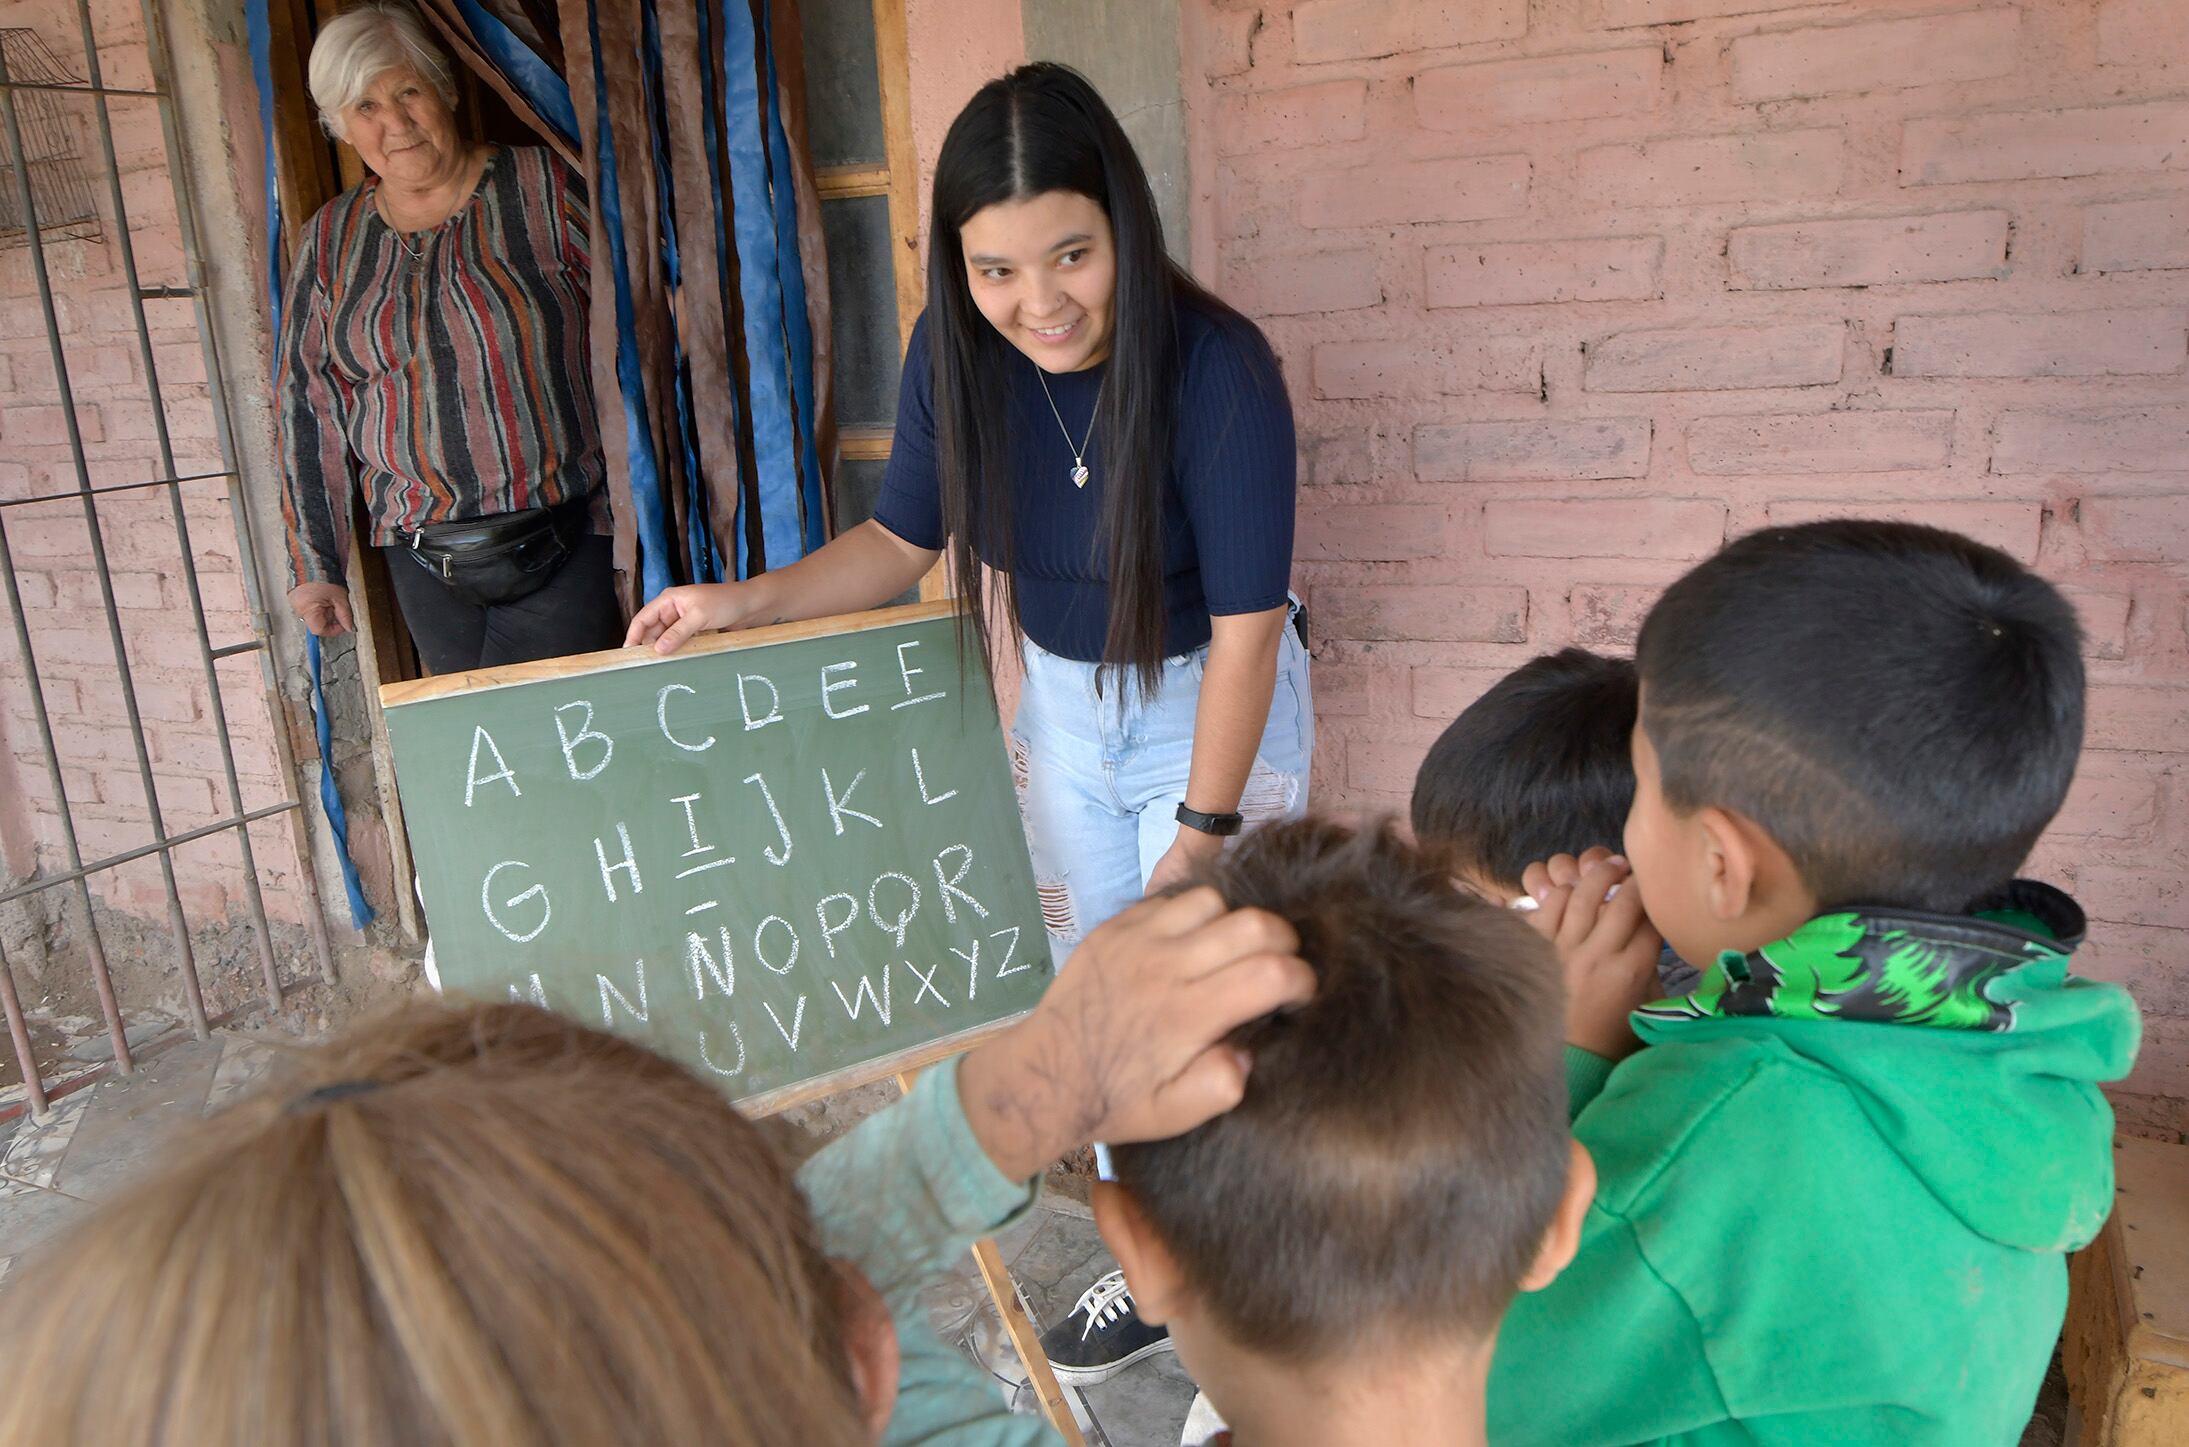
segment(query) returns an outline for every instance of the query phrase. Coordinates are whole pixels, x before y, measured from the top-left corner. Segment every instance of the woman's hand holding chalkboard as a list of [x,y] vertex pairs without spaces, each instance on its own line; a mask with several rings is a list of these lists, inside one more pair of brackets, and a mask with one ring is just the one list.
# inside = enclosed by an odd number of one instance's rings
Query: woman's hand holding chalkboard
[[696,633],[747,626],[756,621],[754,616],[764,604],[753,582],[685,585],[667,588],[638,612],[627,631],[625,647],[651,645],[658,654],[674,653]]
[[940,553],[911,544],[871,519],[843,533],[808,557],[742,582],[677,586],[662,591],[637,614],[625,636],[627,648],[651,644],[658,654],[675,653],[691,636],[704,631],[747,628],[864,611],[878,607],[914,586],[934,564]]
[[1226,1039],[1240,1025],[1310,999],[1316,986],[1312,969],[1296,955],[1298,937],[1288,922],[1261,910],[1229,910],[1215,891],[1205,887],[1138,904],[1088,935],[1032,1014],[1009,1031],[966,1055],[960,1066],[959,1091],[969,1124],[996,1166],[1014,1180],[1030,1177],[1067,1152],[1094,1139],[1118,1144],[1175,1137],[1234,1107],[1242,1097],[1252,1062]]

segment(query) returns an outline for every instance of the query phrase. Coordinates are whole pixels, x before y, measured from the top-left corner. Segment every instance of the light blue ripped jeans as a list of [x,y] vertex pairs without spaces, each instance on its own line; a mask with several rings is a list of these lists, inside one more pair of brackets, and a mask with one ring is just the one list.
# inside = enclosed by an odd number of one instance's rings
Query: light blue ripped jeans
[[[1178,837],[1175,810],[1185,797],[1207,647],[1165,660],[1160,691],[1144,699],[1128,677],[1113,676],[1097,694],[1097,665],[1058,657],[1029,642],[1023,647],[1024,681],[1012,735],[1013,757],[1042,913],[1058,968],[1087,932],[1142,898],[1148,875]],[[1238,809],[1249,824],[1305,812],[1314,729],[1307,652],[1289,621],[1282,633],[1268,721]]]

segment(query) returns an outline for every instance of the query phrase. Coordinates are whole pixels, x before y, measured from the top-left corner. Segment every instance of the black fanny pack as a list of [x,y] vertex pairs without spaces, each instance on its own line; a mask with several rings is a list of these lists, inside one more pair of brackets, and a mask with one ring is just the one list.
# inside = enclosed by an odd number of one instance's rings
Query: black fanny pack
[[481,608],[505,604],[533,593],[549,582],[590,528],[590,499],[576,499],[554,507],[498,514],[456,522],[430,524],[405,536],[408,555],[461,601]]

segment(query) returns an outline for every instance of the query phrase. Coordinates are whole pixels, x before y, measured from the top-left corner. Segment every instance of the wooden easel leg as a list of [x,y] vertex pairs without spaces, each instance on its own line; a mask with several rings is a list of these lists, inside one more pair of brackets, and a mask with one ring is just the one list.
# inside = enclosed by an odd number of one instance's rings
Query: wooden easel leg
[[[1020,1300],[1017,1289],[992,1238],[984,1238],[975,1243],[972,1254],[1001,1321],[1038,1394],[1043,1415],[1069,1447],[1085,1447],[1085,1440],[1040,1343],[1040,1334]],[[917,1069],[898,1073],[895,1078],[901,1094],[909,1093],[918,1074]]]
[[1039,1396],[1043,1415],[1070,1447],[1084,1447],[1084,1439],[1041,1345],[1039,1331],[1021,1304],[1015,1285],[992,1238],[976,1242],[972,1252],[1003,1324]]

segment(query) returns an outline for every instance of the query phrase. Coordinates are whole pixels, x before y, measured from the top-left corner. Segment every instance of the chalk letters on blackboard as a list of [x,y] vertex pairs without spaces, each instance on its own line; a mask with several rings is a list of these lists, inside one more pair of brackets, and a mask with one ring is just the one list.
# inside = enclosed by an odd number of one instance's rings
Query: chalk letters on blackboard
[[734,1063],[727,1068],[714,1061],[710,1053],[705,1029],[697,1033],[697,1046],[701,1063],[713,1073],[727,1077],[733,1077],[742,1073],[745,1063],[745,1050],[741,1034],[734,1020],[727,1020],[726,1024],[736,1048]]
[[[483,725],[476,725],[469,759],[465,793],[465,806],[472,807],[475,790],[478,786],[500,780],[507,781],[514,796],[522,797],[513,770],[505,763],[498,747]],[[492,757],[497,772],[484,776],[478,775],[479,752],[482,742]]]
[[968,993],[967,997],[969,1001],[977,999],[977,988],[980,965],[981,939],[976,937],[970,941],[971,951],[962,950],[953,945],[949,950],[968,964]]
[[[958,920],[952,897],[963,900],[978,918],[985,919],[990,912],[975,897],[960,887],[960,882],[972,866],[973,856],[970,848],[962,844],[953,844],[946,847],[937,854],[932,862],[946,916],[952,924]],[[956,872],[946,877],[944,873],[944,861],[953,855],[959,856]]]
[[763,1007],[789,1047],[794,1051],[798,1048],[799,1038],[802,1031],[803,1016],[807,997],[802,993],[797,999],[794,1011],[793,1021],[789,1029],[785,1030],[772,1005],[764,1001]]
[[833,693],[851,688],[855,685],[856,679],[847,678],[839,682],[831,682],[830,674],[856,669],[856,661],[845,661],[824,666],[820,671],[821,677],[820,693],[824,713],[831,719],[845,719],[869,712],[869,705],[862,704],[840,711],[832,702]]
[[[737,690],[745,730],[750,731],[783,721],[779,694],[774,684],[766,676],[738,673],[737,678]],[[769,698],[768,712],[757,720],[753,715],[747,688],[749,683],[756,683],[766,688]]]
[[908,960],[899,962],[914,974],[919,983],[912,1003],[916,1006],[924,996],[931,994],[946,1010],[950,1003],[933,984],[933,977],[939,966],[932,967],[923,973],[918,966]]
[[[907,928],[917,912],[920,900],[919,884],[906,876],[892,871],[881,874],[870,888],[868,899],[869,917],[878,928],[891,935],[897,948],[902,949]],[[892,920],[885,923],[878,904],[878,898],[883,882],[896,879],[909,892],[910,898],[903,911]]]
[[644,959],[635,961],[636,989],[639,1003],[634,1007],[628,997],[603,973],[597,974],[604,1029],[614,1029],[614,1013],[612,1005],[619,1005],[640,1024],[648,1023],[649,1015]]
[[895,650],[907,698],[891,705],[892,711],[899,710],[927,702],[939,700],[946,696],[943,691],[935,691],[912,697],[913,678],[922,674],[927,670],[911,665],[906,658],[907,651],[921,646],[918,639],[898,644]]
[[[557,707],[552,715],[565,762],[572,780],[580,782],[591,780],[605,770],[613,757],[614,747],[613,738],[591,728],[595,708],[590,701],[581,699]],[[597,740],[602,746],[597,763],[581,769],[576,757],[578,747],[588,740]],[[584,709],[584,720],[574,738],[564,725],[563,714],[571,709]]]
[[618,896],[613,877],[616,871],[628,871],[631,891],[635,895],[643,893],[643,886],[627,827],[623,821],[617,821],[616,831],[623,854],[622,861],[611,864],[606,855],[603,838],[597,836],[594,841],[602,881],[608,900],[612,903],[617,902]]
[[[449,987],[531,1002],[640,1039],[675,1056],[732,1097],[762,1098],[877,1074],[1037,1000],[1050,972],[1004,748],[977,657],[960,660],[951,618],[934,611],[904,623],[863,619],[845,630],[659,660],[623,656],[604,668],[569,667],[396,696],[388,718]],[[894,997],[899,970],[909,971],[904,1004]]]
[[1003,964],[998,967],[995,977],[999,979],[1022,972],[1032,966],[1029,962],[1011,966],[1010,962],[1021,932],[1019,926],[1011,926],[993,933],[988,937],[994,939],[1009,934],[1010,942],[1005,947]]
[[865,769],[858,770],[840,798],[836,793],[826,767],[821,771],[827,807],[836,837],[842,837],[845,832],[845,816],[861,819],[879,829],[884,827],[877,817],[850,807],[849,800],[866,773]]
[[[1029,967],[1025,964],[1011,966],[1010,962],[1021,932],[1019,926],[1011,926],[988,934],[990,940],[1009,937],[1003,949],[1003,959],[994,976],[999,979],[1022,971]],[[968,969],[968,1001],[976,1000],[980,965],[981,939],[977,937],[970,941],[972,947],[970,951],[951,946],[951,952],[967,963]]]
[[[683,806],[686,826],[692,847],[684,851],[682,857],[691,858],[714,853],[717,847],[701,840],[693,805],[704,797],[700,793],[673,797],[670,802]],[[690,867],[677,873],[676,878],[681,879],[705,870],[735,863],[734,855]]]
[[953,788],[938,796],[930,795],[921,762],[918,749],[914,747],[909,750],[918,791],[924,805],[931,806],[936,805],[958,796],[960,790]]
[[482,910],[491,925],[506,938],[518,944],[528,943],[539,936],[546,928],[551,916],[551,904],[544,885],[537,883],[504,901],[501,909],[514,910],[536,896],[541,900],[540,920],[531,930],[521,933],[504,923],[493,902],[494,880],[501,871],[510,868],[530,869],[529,865],[519,860],[508,860],[497,864],[490,869],[482,882],[481,895]]
[[657,700],[657,723],[662,736],[677,748],[690,752],[703,752],[713,747],[717,741],[712,733],[699,743],[688,743],[676,736],[670,729],[667,717],[667,704],[671,693],[697,694],[691,686],[679,683],[671,683],[660,690]]
[[712,977],[719,992],[726,999],[734,996],[735,974],[731,934],[727,926],[719,927],[720,965],[716,963],[703,936],[695,931],[687,932],[687,963],[692,976],[694,998],[702,1001],[706,998],[704,985],[706,977]]
[[[854,895],[840,892],[823,897],[816,905],[816,914],[820,925],[822,937],[830,958],[835,959],[837,952],[833,940],[835,935],[841,934],[855,923],[859,915],[859,903]],[[848,911],[841,921],[832,925],[828,919],[827,904],[840,899],[848,906]]]
[[[762,965],[773,973],[779,975],[787,974],[797,961],[802,943],[794,925],[780,916],[771,915],[761,921],[754,931],[754,951]],[[770,924],[780,925],[791,934],[788,955],[779,966],[769,958],[765,944],[765,931]]]
[[865,975],[860,976],[857,987],[852,996],[846,997],[839,982],[831,980],[830,985],[846,1012],[848,1018],[855,1021],[859,1019],[862,1011],[862,1001],[874,1004],[877,1015],[885,1027],[891,1023],[891,989],[887,963],[881,967],[881,990],[877,999],[871,978]]
[[746,777],[743,781],[758,786],[780,837],[781,849],[771,846],[764,849],[764,854],[770,863],[779,867],[787,864],[791,856],[793,845],[792,839],[765,779],[757,772]]

